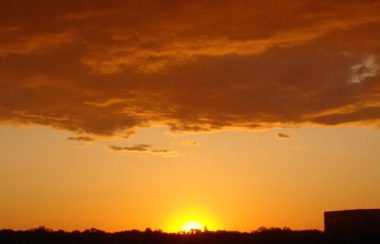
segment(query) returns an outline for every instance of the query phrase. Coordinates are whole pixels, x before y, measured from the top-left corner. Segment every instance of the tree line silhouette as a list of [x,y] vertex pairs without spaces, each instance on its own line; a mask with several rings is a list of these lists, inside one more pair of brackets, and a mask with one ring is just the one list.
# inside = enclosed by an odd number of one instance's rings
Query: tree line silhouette
[[78,243],[85,244],[92,244],[147,243],[167,243],[171,244],[194,243],[194,244],[201,243],[229,243],[244,244],[242,243],[265,244],[304,244],[361,243],[379,243],[380,235],[366,236],[357,235],[353,237],[332,236],[318,230],[308,230],[294,231],[287,228],[259,228],[258,230],[250,232],[225,231],[221,230],[217,231],[209,231],[193,230],[187,233],[166,233],[159,230],[152,230],[148,228],[144,231],[134,230],[110,233],[93,228],[82,231],[77,231],[67,232],[62,230],[54,231],[43,226],[34,229],[19,231],[5,229],[0,231],[0,243],[8,244],[19,243],[32,243],[45,244],[49,243],[59,244],[63,243],[74,244]]

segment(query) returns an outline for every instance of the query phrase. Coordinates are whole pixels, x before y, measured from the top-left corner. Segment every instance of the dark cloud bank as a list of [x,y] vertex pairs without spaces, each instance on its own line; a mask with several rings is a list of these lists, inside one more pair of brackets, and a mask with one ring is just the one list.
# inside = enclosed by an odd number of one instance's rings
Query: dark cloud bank
[[[350,122],[377,125],[380,118],[380,47],[380,3],[376,1],[180,1],[35,1],[3,0],[0,12],[0,121],[4,123],[38,124],[61,128],[78,133],[86,133],[104,136],[122,132],[131,132],[135,127],[161,123],[170,125],[172,129],[197,131],[218,129],[226,127],[244,127],[251,128],[308,124],[337,125]],[[74,137],[70,140],[87,140],[87,138]],[[145,146],[134,150],[151,150]],[[133,148],[112,148],[126,150]]]

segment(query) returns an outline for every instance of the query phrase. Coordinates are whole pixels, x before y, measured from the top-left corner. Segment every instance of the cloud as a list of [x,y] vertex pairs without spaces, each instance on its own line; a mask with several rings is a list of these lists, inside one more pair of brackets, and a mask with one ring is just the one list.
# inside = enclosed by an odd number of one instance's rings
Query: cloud
[[85,136],[79,136],[75,137],[68,137],[68,140],[76,141],[80,141],[87,142],[94,141],[95,139],[91,137]]
[[137,144],[133,146],[119,146],[113,145],[109,146],[109,148],[115,151],[134,152],[139,152],[148,153],[164,157],[177,157],[182,155],[178,152],[173,150],[161,149],[152,149],[152,146],[148,144]]
[[375,77],[378,73],[379,69],[379,65],[376,63],[376,59],[374,55],[369,55],[361,62],[352,66],[351,67],[351,76],[349,82],[354,83],[359,83],[370,77]]
[[282,139],[290,139],[290,136],[286,134],[282,133],[277,133],[277,138]]
[[0,123],[33,125],[38,124],[96,136],[123,135],[133,133],[134,128],[166,123],[174,131],[208,131],[230,127],[253,128],[317,124],[334,126],[346,123],[379,125],[380,85],[379,79],[380,39],[380,3],[374,0],[354,1],[239,1],[202,1],[198,2],[174,1],[161,2],[145,0],[140,4],[116,0],[106,1],[94,0],[89,4],[84,1],[62,1],[56,3],[40,0],[23,2],[6,0],[0,11],[2,18],[0,25]]
[[113,146],[115,145],[110,146],[111,149],[117,151],[135,151],[142,152],[149,151],[151,147],[151,145],[145,144],[136,144],[138,145],[130,146]]

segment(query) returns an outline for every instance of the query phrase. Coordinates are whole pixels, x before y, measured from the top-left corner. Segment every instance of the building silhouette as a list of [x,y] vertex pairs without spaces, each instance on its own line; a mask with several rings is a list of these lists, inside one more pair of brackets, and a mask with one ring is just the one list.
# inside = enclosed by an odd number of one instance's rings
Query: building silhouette
[[369,238],[378,237],[380,234],[380,209],[357,209],[355,210],[329,211],[324,213],[324,222],[325,232],[328,236],[346,240],[357,240],[365,238]]

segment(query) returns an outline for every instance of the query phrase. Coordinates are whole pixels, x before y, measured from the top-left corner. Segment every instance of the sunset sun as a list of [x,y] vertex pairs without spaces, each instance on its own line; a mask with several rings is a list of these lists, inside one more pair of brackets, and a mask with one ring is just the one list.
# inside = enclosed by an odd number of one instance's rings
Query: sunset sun
[[205,228],[205,226],[196,221],[191,221],[186,223],[185,223],[182,228],[182,232],[183,231],[187,233],[197,230],[203,231]]
[[202,231],[207,230],[212,231],[220,229],[219,222],[214,213],[205,207],[198,206],[194,205],[189,205],[187,206],[181,207],[176,211],[174,211],[172,215],[168,217],[169,221],[167,223],[167,228],[165,228],[167,231],[175,233],[179,232],[184,233],[191,233],[195,231]]

